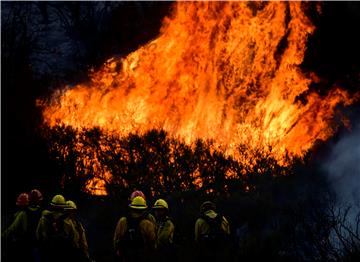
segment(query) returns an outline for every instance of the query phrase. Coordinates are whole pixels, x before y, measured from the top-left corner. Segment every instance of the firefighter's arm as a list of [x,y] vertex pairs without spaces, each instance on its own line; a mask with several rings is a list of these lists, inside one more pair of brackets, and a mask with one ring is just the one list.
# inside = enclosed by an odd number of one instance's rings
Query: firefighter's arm
[[66,234],[71,238],[73,242],[73,246],[76,248],[80,248],[80,235],[76,227],[75,223],[72,219],[66,218],[64,221],[64,225]]
[[149,212],[148,218],[155,226],[156,228],[156,221],[155,217],[151,214]]
[[46,225],[46,219],[43,217],[41,217],[38,224],[36,231],[36,237],[38,241],[42,242],[46,241],[47,238],[46,233],[46,229],[45,231]]
[[79,234],[76,229],[76,227],[72,220],[68,218],[65,218],[64,221],[64,229],[66,234],[72,241],[72,246],[76,248],[79,248],[79,242],[80,238]]
[[200,230],[202,222],[202,219],[199,218],[199,220],[198,218],[195,224],[195,241],[197,242],[199,239],[200,234]]
[[230,233],[230,227],[228,222],[226,218],[224,216],[222,220],[222,225],[221,225],[223,230],[229,235]]
[[160,246],[163,245],[170,244],[173,242],[174,226],[172,222],[171,221],[167,221],[164,225],[161,231],[159,232],[158,237],[158,243]]
[[80,222],[79,227],[80,225],[80,247],[81,249],[87,257],[89,257],[88,246],[85,230],[82,224]]
[[114,249],[117,251],[119,249],[121,240],[125,234],[126,229],[127,225],[126,217],[121,217],[123,218],[120,218],[117,224],[114,235],[113,240]]
[[144,219],[145,220],[141,221],[140,226],[142,235],[145,236],[146,246],[147,244],[148,248],[152,250],[155,249],[156,245],[156,232],[155,225],[151,221]]
[[27,226],[26,215],[24,211],[23,211],[16,213],[14,220],[10,226],[3,232],[2,237],[6,239],[8,239],[10,235],[15,234],[21,234],[21,232],[25,232]]

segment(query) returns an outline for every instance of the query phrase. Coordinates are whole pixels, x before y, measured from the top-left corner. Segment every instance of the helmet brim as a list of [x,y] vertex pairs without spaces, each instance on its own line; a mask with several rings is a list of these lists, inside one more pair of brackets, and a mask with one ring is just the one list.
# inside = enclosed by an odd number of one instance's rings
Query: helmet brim
[[147,206],[141,206],[131,205],[130,203],[129,207],[132,209],[142,210],[147,209]]
[[69,211],[74,210],[74,211],[78,209],[76,208],[70,207],[66,207],[63,209]]
[[163,206],[154,206],[153,209],[164,209],[166,210],[169,209]]
[[63,208],[65,209],[66,208],[66,204],[58,204],[50,203],[50,204],[52,207]]

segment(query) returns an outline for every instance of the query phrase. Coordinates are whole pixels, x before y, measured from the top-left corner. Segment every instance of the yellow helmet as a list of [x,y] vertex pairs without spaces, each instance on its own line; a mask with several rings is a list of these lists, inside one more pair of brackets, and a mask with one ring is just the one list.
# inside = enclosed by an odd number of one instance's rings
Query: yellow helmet
[[155,203],[153,207],[155,209],[159,209],[163,208],[168,209],[168,205],[166,201],[162,199],[158,199]]
[[130,208],[137,209],[146,209],[147,207],[147,205],[145,199],[140,196],[136,196],[132,201],[130,205],[129,206]]
[[52,199],[51,204],[50,202],[51,206],[56,207],[65,207],[66,205],[65,198],[61,195],[55,195]]
[[76,205],[73,201],[69,200],[67,202],[66,200],[66,205],[65,209],[68,210],[77,210],[77,206]]

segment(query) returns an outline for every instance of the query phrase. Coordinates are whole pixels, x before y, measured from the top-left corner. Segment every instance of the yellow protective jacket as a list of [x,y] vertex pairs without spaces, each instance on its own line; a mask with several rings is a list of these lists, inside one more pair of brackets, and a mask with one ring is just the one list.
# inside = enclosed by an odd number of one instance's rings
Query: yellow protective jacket
[[4,238],[7,242],[9,239],[18,240],[19,240],[25,237],[27,232],[28,223],[27,218],[27,214],[24,208],[21,210],[17,211],[14,216],[14,219],[10,226],[4,230],[2,234],[2,238]]
[[[39,206],[30,206],[20,210],[15,213],[13,222],[11,224],[2,234],[2,237],[7,241],[11,239],[15,241],[18,240],[24,240],[35,241],[35,231],[41,214],[41,210]],[[33,244],[35,243],[30,243]]]
[[156,226],[157,234],[157,247],[160,249],[168,246],[172,244],[173,243],[174,229],[174,225],[170,219],[169,217],[166,217],[160,221],[157,222],[157,228]]
[[88,258],[89,258],[88,244],[87,242],[86,233],[84,228],[82,224],[79,220],[74,217],[71,217],[70,215],[70,220],[73,224],[75,229],[75,233],[74,237],[76,245],[76,249],[77,247],[83,254],[85,256]]
[[[155,226],[153,222],[149,220],[146,215],[146,218],[142,219],[139,223],[139,229],[143,239],[145,248],[149,250],[155,250],[156,240]],[[122,239],[123,241],[127,230],[127,218],[125,217],[121,217],[118,222],[115,231],[113,240],[114,248],[116,251],[120,248],[122,248],[121,245]],[[138,218],[144,215],[143,213],[133,212],[129,214],[134,218]]]
[[[195,241],[197,241],[198,242],[201,236],[204,235],[209,234],[210,230],[210,227],[206,221],[202,218],[198,218],[195,224]],[[224,232],[229,235],[230,233],[229,223],[228,222],[225,217],[222,217],[221,227]],[[209,217],[210,218],[214,218],[219,215],[214,211],[212,210],[209,210],[205,212],[204,215]]]
[[44,210],[42,213],[42,217],[40,218],[39,223],[36,230],[36,237],[40,244],[47,244],[51,238],[52,222],[53,217],[55,219],[62,217],[63,221],[63,226],[62,233],[63,237],[67,239],[69,246],[76,248],[78,244],[77,241],[77,233],[74,224],[68,216],[62,212],[56,211],[52,211]]
[[152,223],[153,221],[153,223],[155,226],[156,228],[156,220],[154,216],[150,213],[148,213],[147,217]]

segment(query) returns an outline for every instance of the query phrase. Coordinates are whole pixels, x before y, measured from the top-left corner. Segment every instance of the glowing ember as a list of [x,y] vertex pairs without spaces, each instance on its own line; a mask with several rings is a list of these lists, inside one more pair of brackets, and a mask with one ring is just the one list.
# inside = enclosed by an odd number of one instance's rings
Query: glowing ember
[[[264,3],[228,2],[176,2],[173,17],[164,19],[159,37],[122,59],[109,59],[99,71],[91,73],[91,83],[84,83],[55,94],[53,100],[43,111],[45,123],[52,127],[62,124],[81,129],[89,129],[97,126],[105,133],[117,134],[120,138],[134,132],[141,134],[154,128],[166,130],[171,135],[192,144],[197,138],[213,140],[217,148],[241,161],[246,161],[243,156],[237,154],[237,146],[246,144],[250,149],[268,151],[271,147],[271,155],[278,161],[284,161],[285,155],[301,157],[313,146],[316,140],[326,140],[336,131],[332,122],[336,105],[341,104],[348,105],[353,102],[347,93],[339,88],[330,90],[324,98],[308,89],[313,80],[302,73],[299,67],[303,60],[307,38],[315,29],[302,9],[302,4],[298,2],[268,2]],[[202,182],[197,179],[195,174],[195,183],[200,187]]]

